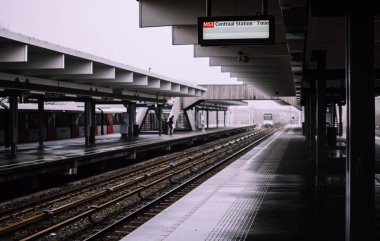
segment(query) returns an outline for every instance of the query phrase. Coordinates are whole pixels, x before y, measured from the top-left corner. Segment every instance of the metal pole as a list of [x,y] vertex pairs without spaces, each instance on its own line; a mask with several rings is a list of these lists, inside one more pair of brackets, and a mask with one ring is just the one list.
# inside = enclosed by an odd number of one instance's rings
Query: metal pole
[[263,15],[267,15],[268,13],[267,0],[262,0],[262,13]]
[[[313,51],[313,54],[317,63],[317,128],[317,145],[316,172],[316,188],[317,208],[316,212],[317,216],[317,223],[319,227],[323,230],[324,220],[326,217],[326,210],[325,206],[326,198],[326,187],[325,178],[327,158],[326,145],[326,81],[325,77],[326,61],[326,51]],[[318,238],[323,239],[325,234],[319,233],[317,235]]]
[[87,100],[85,100],[84,105],[84,130],[85,142],[85,146],[89,146],[90,144],[89,137],[90,133],[89,128],[89,123],[90,119],[89,116],[90,106],[89,108],[90,102]]
[[99,107],[96,109],[100,110],[101,114],[100,112],[100,123],[101,121],[100,125],[101,135],[104,135],[104,111],[100,108]]
[[216,128],[218,128],[219,117],[218,116],[218,110],[216,110]]
[[331,127],[335,127],[336,117],[336,106],[334,101],[332,101],[331,104]]
[[129,116],[128,131],[128,138],[129,140],[133,140],[133,136],[135,119],[135,105],[134,103],[130,103],[129,102],[128,107],[129,113],[128,111]]
[[198,120],[198,110],[199,109],[195,108],[195,113],[194,111],[195,115],[194,113],[195,119],[195,125],[197,131],[198,129],[198,123],[199,125]]
[[16,154],[18,139],[18,97],[16,94],[12,94],[9,96],[10,106],[10,132],[10,149],[11,147],[10,153],[13,158],[14,156],[15,158]]
[[162,118],[162,107],[160,104],[158,107],[159,124],[159,136],[163,135],[162,134],[162,129],[163,129],[162,127],[163,123]]
[[309,133],[310,127],[309,129],[310,125],[310,100],[309,96],[306,95],[302,98],[305,98],[304,115],[304,132],[307,142],[310,143],[310,131]]
[[38,98],[38,121],[39,119],[38,127],[38,131],[39,147],[42,147],[43,145],[43,139],[44,121],[44,97],[42,96]]
[[209,128],[209,112],[210,111],[206,110],[206,115],[207,123],[206,121],[207,126],[206,124],[207,129],[206,127],[207,131]]
[[226,127],[226,111],[224,109],[224,127]]
[[211,17],[211,8],[212,4],[211,6],[211,0],[206,0],[206,17]]
[[[325,77],[326,61],[326,51],[314,51],[313,54],[316,53],[318,71],[317,76],[317,117],[318,118],[317,127],[318,132],[317,135],[318,136],[317,141],[317,165],[318,169],[317,170],[321,169],[321,165],[325,162],[327,157],[326,154],[326,96],[325,98],[326,92],[326,81]],[[320,178],[323,180],[323,177]],[[317,174],[318,176],[318,171]]]
[[139,134],[139,130],[136,126],[136,130],[135,131],[135,126],[137,122],[136,121],[136,103],[133,103],[132,105],[133,109],[132,122],[132,132],[133,136],[137,136]]
[[314,150],[313,152],[315,145],[316,123],[316,107],[315,88],[315,80],[313,79],[311,79],[310,84],[310,98],[309,102],[310,108],[309,112],[310,116],[309,117],[310,123],[309,127],[310,143],[310,157],[314,157]]
[[95,128],[97,128],[95,118],[95,112],[96,106],[94,102],[95,101],[90,101],[89,104],[89,116],[90,124],[89,122],[90,127],[90,131],[89,142],[90,144],[94,144],[95,142]]
[[338,105],[339,119],[338,130],[339,136],[342,136],[343,134],[343,130],[342,115],[342,105],[340,104]]
[[371,241],[375,240],[375,143],[374,132],[375,115],[374,113],[375,107],[374,102],[375,98],[374,91],[374,12],[374,1],[367,1],[364,3],[360,1],[350,1],[348,4],[346,45],[346,77],[347,125],[347,144],[346,189],[346,241],[360,241],[362,240]]

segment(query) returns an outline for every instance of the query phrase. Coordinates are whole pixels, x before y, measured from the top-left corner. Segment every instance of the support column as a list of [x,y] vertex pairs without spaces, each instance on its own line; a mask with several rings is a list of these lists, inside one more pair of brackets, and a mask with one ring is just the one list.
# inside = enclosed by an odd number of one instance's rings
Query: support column
[[42,96],[38,98],[38,132],[39,148],[42,148],[43,146],[43,139],[44,121],[44,97]]
[[209,127],[209,110],[206,110],[206,128],[208,131]]
[[226,111],[224,109],[224,127],[226,127]]
[[348,5],[346,47],[346,72],[347,124],[347,150],[346,183],[346,241],[358,241],[362,240],[371,241],[375,240],[374,234],[375,228],[375,186],[374,178],[375,150],[374,125],[375,121],[374,112],[374,57],[374,1],[350,1]]
[[100,114],[100,120],[101,124],[100,125],[101,135],[104,135],[104,120],[105,120],[104,116],[104,112],[101,108],[97,108],[99,109],[101,113]]
[[90,99],[89,99],[84,102],[85,106],[84,107],[84,128],[85,144],[86,146],[90,146],[90,145],[95,143],[95,103]]
[[316,55],[317,65],[317,120],[318,118],[317,125],[317,131],[318,129],[317,138],[317,177],[320,173],[322,175],[320,181],[323,181],[324,177],[323,176],[323,171],[327,156],[326,151],[326,81],[325,77],[326,61],[326,51],[312,51]]
[[[324,220],[326,217],[326,209],[325,205],[326,199],[326,180],[325,182],[327,157],[326,146],[326,81],[325,77],[326,61],[326,51],[313,51],[314,59],[317,63],[317,76],[315,76],[317,80],[317,130],[316,173],[316,209],[316,217],[317,225],[319,230],[324,230]],[[322,239],[325,237],[319,233],[317,235],[318,239]]]
[[218,110],[216,110],[216,128],[218,128],[219,117],[218,114]]
[[331,127],[335,127],[336,117],[336,105],[334,101],[332,101],[331,104]]
[[128,123],[128,138],[129,140],[133,140],[134,136],[134,128],[136,113],[135,115],[136,109],[136,104],[134,103],[128,103],[128,116],[129,114]]
[[309,107],[310,108],[309,113],[309,123],[310,123],[309,127],[310,143],[309,141],[310,149],[310,157],[314,158],[315,152],[314,154],[314,150],[316,143],[315,139],[316,131],[316,106],[315,87],[315,81],[316,80],[312,79],[310,85]]
[[90,138],[89,121],[88,115],[89,109],[89,104],[87,100],[84,103],[84,121],[83,125],[84,131],[84,142],[86,146],[89,146],[90,144]]
[[10,131],[9,129],[10,137],[10,153],[13,158],[14,156],[15,158],[16,154],[18,139],[18,96],[15,94],[13,94],[9,96],[10,110],[10,119],[9,117],[10,123]]
[[90,144],[94,144],[95,142],[95,128],[97,128],[96,123],[95,112],[96,114],[96,106],[94,102],[95,101],[90,101],[89,107],[90,109],[89,115],[90,123],[90,131],[89,142]]
[[339,118],[338,127],[338,135],[341,136],[343,135],[343,129],[342,114],[342,105],[340,104],[338,104],[338,114]]
[[198,118],[198,110],[199,109],[195,108],[194,117],[195,115],[195,125],[197,131],[198,129],[198,123],[199,125]]
[[163,135],[162,134],[163,121],[162,120],[162,106],[160,105],[159,104],[158,109],[159,125],[159,136]]
[[307,142],[310,142],[310,132],[309,134],[310,126],[310,102],[309,104],[310,99],[308,95],[307,97],[306,95],[302,98],[305,98],[304,113],[304,134],[306,138]]

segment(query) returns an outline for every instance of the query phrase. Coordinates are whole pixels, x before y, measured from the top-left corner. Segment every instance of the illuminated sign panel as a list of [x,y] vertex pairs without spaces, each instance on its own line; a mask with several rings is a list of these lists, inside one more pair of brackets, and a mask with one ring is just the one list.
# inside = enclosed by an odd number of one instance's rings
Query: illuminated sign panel
[[236,45],[247,44],[251,45],[264,44],[274,44],[275,40],[274,25],[275,25],[273,16],[252,16],[236,17],[232,16],[230,17],[209,17],[211,18],[202,17],[198,18],[198,43],[203,46],[222,45]]

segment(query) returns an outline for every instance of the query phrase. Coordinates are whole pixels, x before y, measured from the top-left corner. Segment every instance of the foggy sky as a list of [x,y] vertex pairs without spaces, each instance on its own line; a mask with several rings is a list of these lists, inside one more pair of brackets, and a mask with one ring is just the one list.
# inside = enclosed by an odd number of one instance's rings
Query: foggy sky
[[232,84],[237,83],[235,78],[229,78],[229,73],[220,73],[220,67],[209,67],[209,58],[193,58],[193,46],[172,46],[171,41],[171,27],[146,28],[142,29],[138,27],[139,20],[138,9],[138,2],[134,0],[6,0],[0,0],[0,27],[49,42],[133,66],[147,70],[151,68],[152,72],[188,82],[199,84]]

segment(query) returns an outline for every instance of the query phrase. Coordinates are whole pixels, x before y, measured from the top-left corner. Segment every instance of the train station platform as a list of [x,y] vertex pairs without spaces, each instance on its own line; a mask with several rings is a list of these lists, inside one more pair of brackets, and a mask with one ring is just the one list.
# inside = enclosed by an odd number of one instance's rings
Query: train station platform
[[194,141],[205,140],[205,141],[242,132],[253,128],[253,126],[243,125],[236,125],[219,128],[216,128],[205,131],[181,132],[176,132],[172,135],[141,135],[131,140],[126,140],[122,139],[120,134],[116,134],[100,136],[96,136],[96,143],[88,147],[85,146],[84,138],[68,139],[44,142],[43,148],[39,148],[37,143],[19,144],[17,148],[17,156],[12,158],[7,150],[0,151],[0,183],[2,183],[29,177],[35,177],[42,174],[50,173],[59,173],[76,172],[78,167],[90,164],[104,162],[108,160],[116,158],[135,159],[137,154],[148,151],[163,150],[168,150],[178,145],[192,145]]
[[313,229],[313,186],[314,180],[312,160],[308,159],[307,150],[300,126],[289,126],[281,131],[276,133],[188,194],[127,236],[121,241],[172,240],[239,240],[282,241],[309,240]]
[[[309,148],[300,126],[288,125],[285,129],[273,135],[220,172],[122,239],[122,241],[143,241],[150,240],[154,241],[163,240],[167,241],[186,240],[240,240],[275,241],[335,240],[344,240],[345,208],[345,173],[341,169],[341,160],[345,159],[344,140],[338,140],[336,146],[328,150],[331,172],[325,174],[325,192],[317,198],[315,185],[315,160],[309,157]],[[380,238],[380,183],[376,182],[376,238]],[[375,149],[380,150],[378,141]],[[317,199],[321,202],[317,206]],[[376,180],[380,177],[377,173]]]

